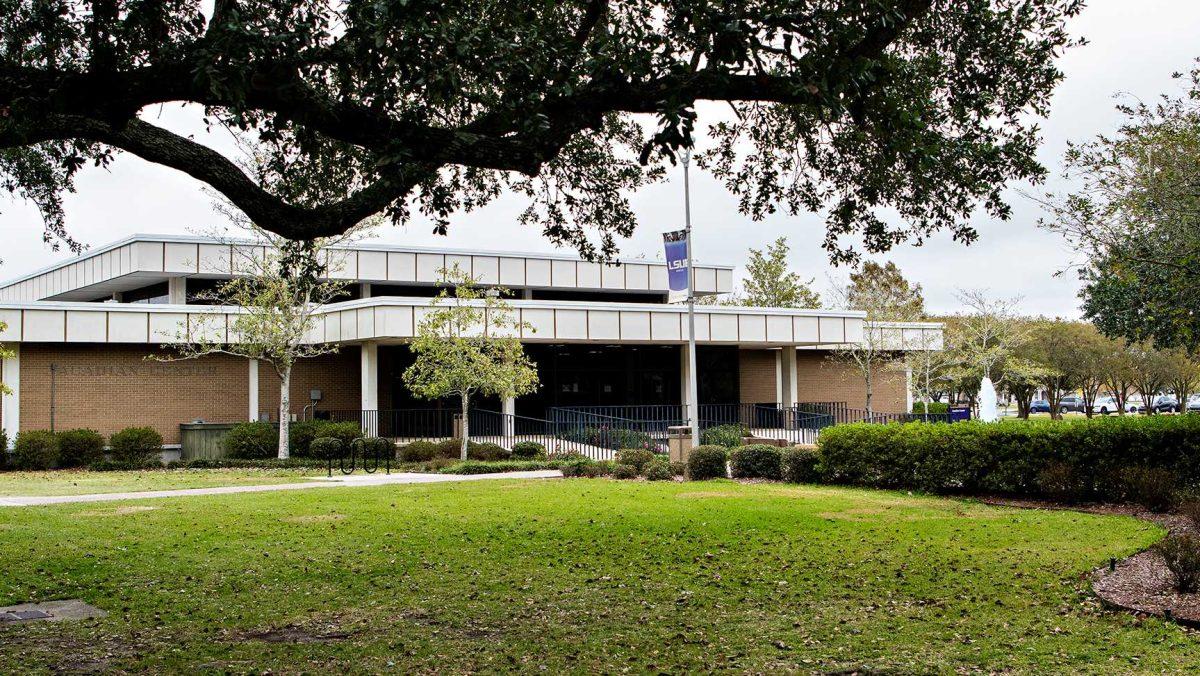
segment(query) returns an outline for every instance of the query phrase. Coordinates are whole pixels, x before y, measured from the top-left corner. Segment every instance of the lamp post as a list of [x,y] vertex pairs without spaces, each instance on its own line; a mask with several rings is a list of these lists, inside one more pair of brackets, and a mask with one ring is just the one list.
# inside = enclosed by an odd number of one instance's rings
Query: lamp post
[[682,164],[684,175],[685,219],[685,238],[687,255],[688,294],[687,301],[688,327],[688,400],[690,404],[688,408],[688,420],[691,431],[693,449],[700,445],[700,439],[698,414],[699,410],[697,377],[694,308],[695,295],[694,282],[692,238],[692,226],[690,212],[690,185],[689,180],[690,148],[685,148],[682,155]]

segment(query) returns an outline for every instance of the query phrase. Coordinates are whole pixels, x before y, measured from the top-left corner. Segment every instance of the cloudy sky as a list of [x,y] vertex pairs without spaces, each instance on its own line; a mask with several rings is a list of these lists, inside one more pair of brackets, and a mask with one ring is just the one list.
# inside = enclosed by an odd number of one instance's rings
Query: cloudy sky
[[[979,240],[968,248],[940,235],[920,247],[904,246],[889,254],[909,278],[923,285],[929,309],[938,312],[956,311],[955,288],[986,288],[996,295],[1023,296],[1028,313],[1078,316],[1077,281],[1069,267],[1075,256],[1061,240],[1035,227],[1041,211],[1019,192],[1061,188],[1056,177],[1067,140],[1083,140],[1113,130],[1121,120],[1114,108],[1118,95],[1150,100],[1162,93],[1179,94],[1180,85],[1169,76],[1188,69],[1200,54],[1200,3],[1193,0],[1092,0],[1071,28],[1090,42],[1068,53],[1059,63],[1066,76],[1055,95],[1050,117],[1042,122],[1044,141],[1039,155],[1053,177],[1045,187],[1009,186],[1015,217],[1006,223],[978,217]],[[108,171],[90,170],[80,177],[77,194],[68,199],[67,210],[71,233],[93,247],[135,233],[183,233],[204,231],[223,221],[199,183],[182,174],[123,155]],[[822,249],[823,225],[818,216],[778,216],[756,223],[738,213],[734,199],[713,179],[693,171],[693,205],[696,257],[709,262],[743,264],[747,247],[761,247],[783,234],[790,240],[792,268],[814,279],[819,291],[847,271],[830,269]],[[524,201],[507,197],[479,211],[455,217],[448,237],[433,236],[424,222],[383,228],[380,239],[389,243],[489,249],[547,251],[554,248],[535,231],[515,224]],[[69,256],[51,251],[41,242],[41,221],[36,211],[23,203],[0,201],[0,279],[8,279]],[[682,184],[678,177],[646,189],[631,197],[640,222],[635,236],[622,242],[622,256],[661,257],[661,231],[679,227],[682,219]],[[150,115],[171,128],[199,130],[189,112],[165,108]]]

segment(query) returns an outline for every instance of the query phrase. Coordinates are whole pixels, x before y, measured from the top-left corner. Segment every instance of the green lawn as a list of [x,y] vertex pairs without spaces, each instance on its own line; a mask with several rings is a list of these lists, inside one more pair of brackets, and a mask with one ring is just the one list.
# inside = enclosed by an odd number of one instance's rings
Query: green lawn
[[0,472],[0,497],[17,496],[50,496],[213,487],[225,486],[291,483],[301,481],[302,477],[323,475],[323,470],[288,468],[284,469],[211,469],[95,472],[83,470],[59,470],[39,472]]
[[29,669],[100,668],[113,670],[330,672],[599,671],[829,671],[856,668],[905,673],[985,670],[1094,672],[1183,671],[1200,669],[1200,639],[1170,624],[1100,610],[1081,575],[1111,557],[1128,555],[1161,537],[1159,528],[1132,519],[1063,512],[1021,511],[891,492],[722,482],[656,484],[599,480],[542,480],[253,494],[0,510],[0,603],[78,597],[111,611],[108,619],[75,624],[30,624],[0,629],[0,663]]

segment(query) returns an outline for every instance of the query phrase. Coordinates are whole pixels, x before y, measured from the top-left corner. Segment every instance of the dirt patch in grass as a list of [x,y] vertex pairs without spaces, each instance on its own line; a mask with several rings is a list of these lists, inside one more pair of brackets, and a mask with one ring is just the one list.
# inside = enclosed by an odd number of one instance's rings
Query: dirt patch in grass
[[145,505],[127,505],[117,507],[88,510],[75,513],[76,517],[97,517],[118,516],[144,512],[158,509],[158,507]]

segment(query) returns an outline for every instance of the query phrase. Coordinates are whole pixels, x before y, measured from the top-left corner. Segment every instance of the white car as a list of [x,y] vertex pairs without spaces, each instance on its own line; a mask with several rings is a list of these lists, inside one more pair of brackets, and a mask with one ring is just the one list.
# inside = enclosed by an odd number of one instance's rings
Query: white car
[[[1092,406],[1092,410],[1094,414],[1106,415],[1118,412],[1120,407],[1114,397],[1099,397],[1094,402]],[[1139,411],[1138,403],[1129,398],[1125,403],[1125,409],[1127,413],[1135,413]]]

